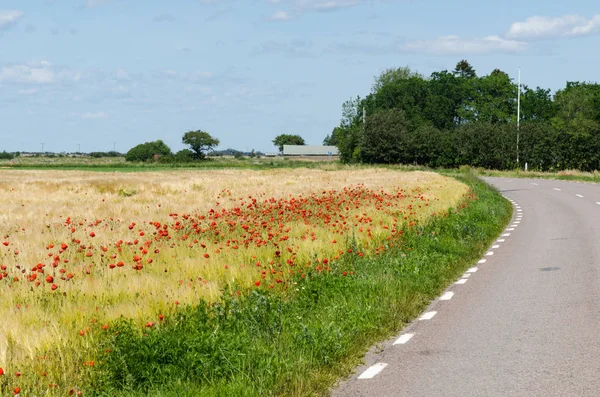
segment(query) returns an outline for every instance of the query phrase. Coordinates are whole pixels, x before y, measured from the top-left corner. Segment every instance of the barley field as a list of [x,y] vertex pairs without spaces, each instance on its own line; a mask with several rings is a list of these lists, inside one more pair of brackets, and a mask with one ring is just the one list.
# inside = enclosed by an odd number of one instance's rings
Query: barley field
[[459,203],[468,192],[467,186],[453,179],[426,172],[408,172],[371,168],[348,168],[340,170],[319,169],[186,171],[130,173],[0,170],[0,336],[0,392],[14,389],[44,391],[51,395],[54,390],[76,391],[94,369],[94,332],[110,332],[110,323],[122,316],[136,321],[140,328],[159,327],[163,317],[184,305],[218,301],[224,290],[241,295],[258,288],[285,294],[291,283],[309,272],[330,273],[332,277],[345,277],[350,273],[335,263],[343,255],[378,255],[401,241],[402,229],[417,225]]

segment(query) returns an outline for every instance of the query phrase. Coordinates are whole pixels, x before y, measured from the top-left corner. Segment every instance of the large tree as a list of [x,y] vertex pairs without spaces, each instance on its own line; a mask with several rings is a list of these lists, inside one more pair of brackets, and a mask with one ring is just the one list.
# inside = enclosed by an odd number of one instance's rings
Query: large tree
[[219,145],[219,140],[213,137],[209,134],[201,130],[195,131],[189,131],[184,134],[182,138],[182,143],[189,145],[193,152],[194,158],[199,159],[204,159],[207,152],[211,150],[215,147]]
[[280,134],[273,139],[273,144],[279,149],[280,153],[283,153],[283,145],[305,145],[305,141],[301,136],[297,135],[284,134]]

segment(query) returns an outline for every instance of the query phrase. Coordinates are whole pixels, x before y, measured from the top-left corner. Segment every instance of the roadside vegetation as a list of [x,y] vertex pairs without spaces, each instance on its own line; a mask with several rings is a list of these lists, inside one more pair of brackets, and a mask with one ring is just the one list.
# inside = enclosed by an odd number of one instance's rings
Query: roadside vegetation
[[347,374],[371,344],[403,326],[478,256],[510,217],[510,206],[495,192],[470,175],[455,180],[435,174],[347,166],[342,170],[301,170],[180,172],[173,173],[115,174],[4,170],[0,193],[6,206],[2,221],[0,316],[4,319],[0,326],[0,394],[5,395],[19,388],[24,396],[36,393],[55,395],[81,391],[88,395],[227,395],[296,395],[325,394],[339,376]]

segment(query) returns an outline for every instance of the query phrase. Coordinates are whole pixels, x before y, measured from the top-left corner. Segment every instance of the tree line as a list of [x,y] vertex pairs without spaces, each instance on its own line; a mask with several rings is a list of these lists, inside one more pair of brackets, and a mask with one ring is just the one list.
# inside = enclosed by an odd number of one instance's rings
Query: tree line
[[566,87],[552,94],[550,89],[522,86],[520,129],[517,129],[517,84],[503,71],[496,69],[486,76],[477,76],[476,71],[465,59],[458,63],[453,71],[442,70],[426,77],[406,67],[385,70],[375,79],[370,93],[364,97],[358,96],[343,103],[341,123],[324,140],[324,145],[337,145],[343,162],[416,164],[434,167],[455,167],[466,165],[496,169],[510,169],[528,164],[529,169],[546,170],[579,169],[586,171],[600,169],[600,84],[588,82],[567,82]]

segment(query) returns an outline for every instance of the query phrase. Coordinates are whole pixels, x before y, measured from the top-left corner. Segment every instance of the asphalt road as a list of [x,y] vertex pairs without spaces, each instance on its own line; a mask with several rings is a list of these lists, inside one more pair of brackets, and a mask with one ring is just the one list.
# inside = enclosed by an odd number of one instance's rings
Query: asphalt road
[[512,223],[484,257],[485,263],[472,264],[476,268],[450,287],[441,299],[434,300],[426,312],[431,319],[416,320],[402,331],[397,337],[380,345],[381,349],[372,349],[354,375],[340,384],[332,393],[336,396],[600,396],[600,185],[545,180],[486,178],[516,205]]

